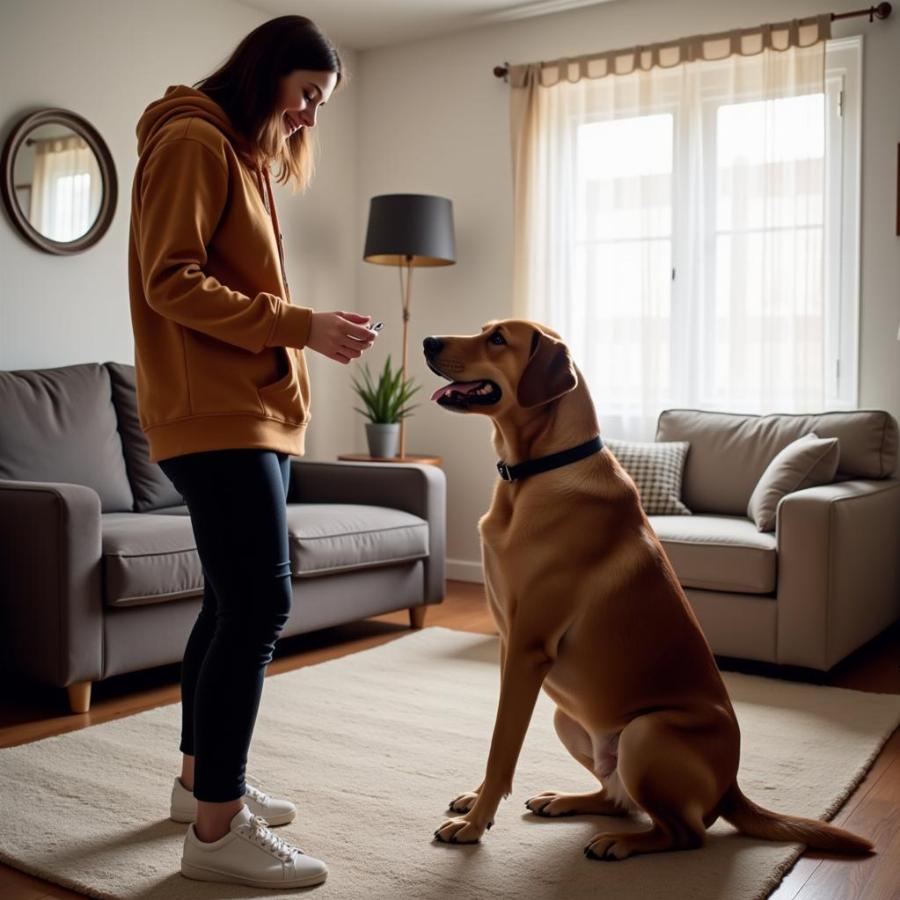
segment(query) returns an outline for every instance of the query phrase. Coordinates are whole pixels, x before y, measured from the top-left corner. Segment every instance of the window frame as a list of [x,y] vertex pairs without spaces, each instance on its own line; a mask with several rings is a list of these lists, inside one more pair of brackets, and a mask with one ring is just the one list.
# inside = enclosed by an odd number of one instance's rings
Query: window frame
[[[826,408],[842,410],[859,408],[859,368],[861,237],[861,123],[863,40],[862,34],[827,41],[826,46],[826,90],[832,105],[831,114],[826,117],[826,139],[830,151],[840,146],[840,165],[832,154],[829,174],[835,188],[840,181],[840,212],[836,215],[826,207],[826,228],[833,229],[826,233],[826,289],[825,358],[826,372],[824,401]],[[827,191],[826,198],[837,196],[837,192]],[[830,125],[838,125],[834,133],[829,131]]]

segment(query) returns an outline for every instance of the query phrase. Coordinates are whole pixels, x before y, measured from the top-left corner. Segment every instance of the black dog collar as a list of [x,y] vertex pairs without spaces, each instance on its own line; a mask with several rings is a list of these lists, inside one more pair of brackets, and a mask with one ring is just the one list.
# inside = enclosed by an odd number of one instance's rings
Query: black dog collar
[[497,461],[497,468],[501,478],[507,481],[517,480],[528,476],[560,467],[588,456],[602,449],[603,443],[599,435],[588,441],[574,447],[552,454],[510,466],[501,461]]

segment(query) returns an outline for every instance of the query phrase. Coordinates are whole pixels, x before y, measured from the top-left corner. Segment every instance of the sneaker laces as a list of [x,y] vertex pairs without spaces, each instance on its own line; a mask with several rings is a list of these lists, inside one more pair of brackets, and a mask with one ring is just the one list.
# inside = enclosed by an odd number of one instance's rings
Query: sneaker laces
[[245,779],[245,792],[252,798],[259,803],[264,805],[267,804],[270,799],[269,795],[259,789],[248,781]]
[[247,826],[249,838],[264,849],[272,853],[285,862],[291,862],[295,852],[304,853],[301,849],[292,845],[271,831],[266,820],[261,816],[253,815]]

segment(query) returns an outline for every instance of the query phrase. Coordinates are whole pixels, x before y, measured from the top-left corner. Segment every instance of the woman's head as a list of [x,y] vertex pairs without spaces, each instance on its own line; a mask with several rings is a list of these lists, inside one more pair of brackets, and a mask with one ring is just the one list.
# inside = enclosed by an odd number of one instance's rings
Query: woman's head
[[314,166],[311,130],[315,126],[319,111],[345,80],[342,60],[337,50],[310,19],[297,15],[286,15],[266,21],[244,37],[224,64],[209,76],[193,85],[221,105],[235,127],[246,139],[262,164],[280,163],[277,179],[280,183],[291,181],[295,191],[308,186]]

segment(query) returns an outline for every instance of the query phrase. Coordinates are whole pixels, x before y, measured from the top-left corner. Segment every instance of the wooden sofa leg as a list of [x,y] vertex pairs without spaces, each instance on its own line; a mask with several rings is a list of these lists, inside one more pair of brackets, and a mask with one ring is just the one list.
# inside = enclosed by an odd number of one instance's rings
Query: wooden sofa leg
[[422,628],[424,625],[426,616],[427,606],[425,604],[409,608],[410,627],[415,629]]
[[71,684],[67,688],[69,702],[70,708],[73,713],[84,713],[88,712],[90,707],[92,681],[85,681]]

